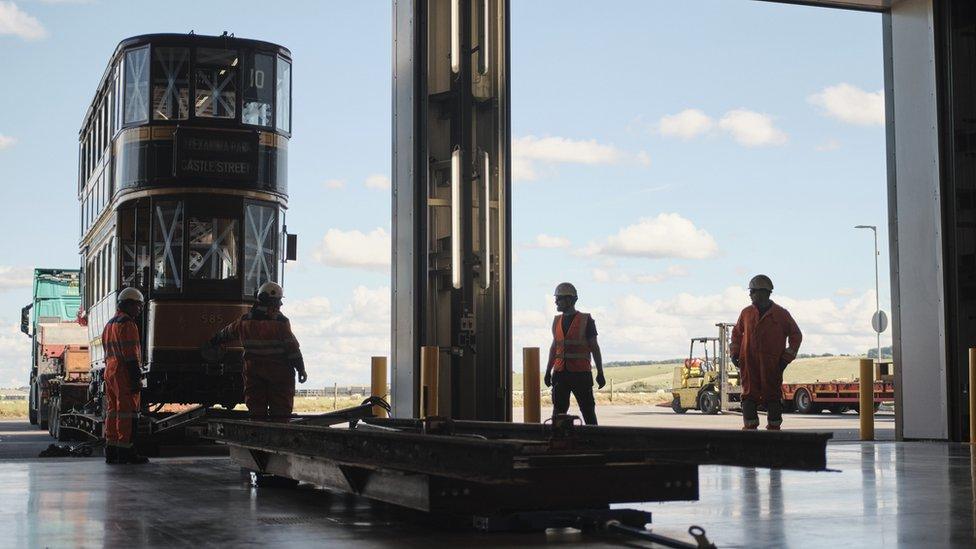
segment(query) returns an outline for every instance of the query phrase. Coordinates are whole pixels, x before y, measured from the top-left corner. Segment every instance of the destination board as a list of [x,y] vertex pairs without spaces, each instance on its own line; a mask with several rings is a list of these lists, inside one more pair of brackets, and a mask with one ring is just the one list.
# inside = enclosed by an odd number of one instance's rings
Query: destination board
[[252,181],[256,179],[258,166],[258,136],[256,132],[227,132],[181,128],[175,134],[176,145],[174,151],[174,172],[177,177],[194,177],[240,181]]

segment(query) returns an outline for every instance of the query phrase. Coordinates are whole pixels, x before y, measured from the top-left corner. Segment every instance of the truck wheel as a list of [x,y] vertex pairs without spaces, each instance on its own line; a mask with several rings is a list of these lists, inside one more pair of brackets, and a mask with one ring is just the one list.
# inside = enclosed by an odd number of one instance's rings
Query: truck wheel
[[701,412],[707,415],[713,415],[718,413],[720,406],[719,398],[717,393],[711,390],[707,390],[700,395],[699,404],[699,408]]
[[28,415],[29,417],[29,421],[30,425],[37,425],[38,421],[37,418],[37,414],[33,407],[29,405]]
[[808,390],[804,388],[799,388],[794,395],[794,406],[797,412],[797,413],[808,414],[812,413],[814,409],[812,398]]
[[673,411],[678,414],[683,414],[688,410],[681,407],[680,401],[679,397],[675,396],[672,401],[671,406]]

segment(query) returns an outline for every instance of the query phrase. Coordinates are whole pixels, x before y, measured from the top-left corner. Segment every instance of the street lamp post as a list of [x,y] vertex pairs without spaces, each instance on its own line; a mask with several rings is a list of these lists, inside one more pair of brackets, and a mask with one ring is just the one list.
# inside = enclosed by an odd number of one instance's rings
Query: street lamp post
[[[880,301],[878,256],[879,258],[877,235],[877,227],[872,225],[858,225],[854,228],[861,229],[871,229],[874,236],[874,253],[875,271],[876,293],[876,315],[880,316]],[[876,330],[877,340],[877,362],[880,363],[882,358],[881,351],[881,343],[880,338],[881,334],[881,330]]]

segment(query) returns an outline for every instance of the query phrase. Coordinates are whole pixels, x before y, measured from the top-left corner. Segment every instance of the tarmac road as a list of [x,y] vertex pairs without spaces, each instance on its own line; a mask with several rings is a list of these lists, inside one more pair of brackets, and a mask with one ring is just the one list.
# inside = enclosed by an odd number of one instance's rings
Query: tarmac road
[[7,420],[0,421],[0,460],[9,459],[21,459],[36,458],[39,452],[45,449],[50,444],[54,442],[46,430],[42,430],[31,424],[25,419]]
[[[742,425],[741,415],[737,413],[726,413],[715,415],[706,415],[696,411],[689,411],[684,414],[676,414],[670,408],[651,405],[627,406],[598,406],[596,412],[601,425],[703,429],[740,429]],[[834,431],[834,440],[859,440],[859,416],[853,413],[834,415],[825,412],[821,414],[784,414],[783,429],[803,431]],[[879,411],[875,416],[875,440],[894,440],[894,413],[890,411]],[[513,412],[514,421],[522,421],[522,408],[516,408]],[[572,405],[568,413],[579,415],[578,409]],[[765,413],[760,413],[761,425],[765,425]],[[545,408],[542,413],[544,418],[552,411]]]

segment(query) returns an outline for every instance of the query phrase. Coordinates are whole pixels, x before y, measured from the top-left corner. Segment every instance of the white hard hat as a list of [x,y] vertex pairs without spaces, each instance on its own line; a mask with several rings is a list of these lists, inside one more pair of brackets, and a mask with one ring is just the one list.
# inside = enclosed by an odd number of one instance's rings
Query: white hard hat
[[554,296],[558,297],[561,296],[565,296],[578,297],[576,289],[574,285],[568,282],[563,282],[558,285],[555,290]]
[[141,304],[144,304],[144,296],[137,288],[129,287],[122,290],[119,294],[117,299],[117,303],[121,304],[125,301],[135,301]]
[[263,297],[269,299],[279,300],[283,298],[283,290],[281,286],[275,282],[269,281],[261,285],[258,290],[258,298],[260,299]]
[[750,280],[749,285],[749,290],[766,290],[771,292],[773,289],[773,284],[770,278],[764,274],[760,274],[755,276]]

